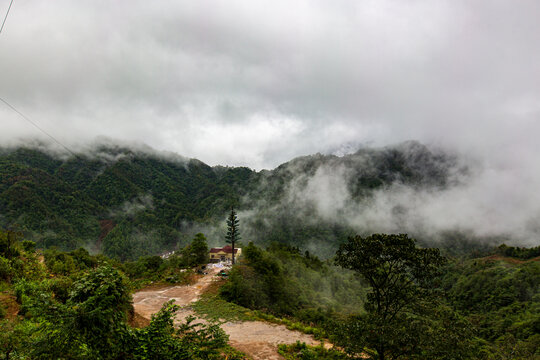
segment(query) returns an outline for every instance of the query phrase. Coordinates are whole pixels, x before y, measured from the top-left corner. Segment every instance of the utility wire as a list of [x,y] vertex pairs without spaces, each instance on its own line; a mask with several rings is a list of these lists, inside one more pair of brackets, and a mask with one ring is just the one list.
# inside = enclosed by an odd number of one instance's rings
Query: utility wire
[[[77,154],[49,133],[42,128],[29,118],[18,110],[4,99],[0,97],[0,101],[2,102],[28,122],[55,142],[75,157],[75,159],[82,160],[84,159],[81,156]],[[139,191],[141,190],[139,186],[135,184],[123,174],[118,171],[113,165],[109,169],[116,175],[120,178],[124,180],[125,182]]]
[[9,13],[13,2],[13,0],[11,0],[10,4],[7,11],[1,26],[0,29],[0,33],[1,33],[3,29]]
[[[62,143],[53,136],[38,125],[28,117],[21,112],[8,102],[0,97],[0,101],[2,102],[24,119],[63,148],[77,159],[81,160],[82,158],[77,154]],[[124,179],[127,183],[139,190],[140,190],[138,186],[134,184],[131,180],[127,179],[124,175],[120,173],[113,167],[109,168],[119,177]],[[11,8],[14,0],[11,0],[7,11],[1,26],[0,29],[0,34],[3,29]]]
[[[19,115],[28,122],[30,123],[39,130],[46,135],[56,143],[62,147],[67,151],[76,157],[79,156],[76,154],[66,146],[63,144],[49,133],[39,126],[33,121],[18,110],[4,99],[0,97],[0,101],[1,101]],[[0,29],[0,34],[3,29],[11,8],[14,0],[11,0],[7,11],[1,26]]]
[[59,145],[61,146],[70,153],[76,157],[78,157],[78,155],[76,154],[66,146],[63,144],[49,133],[39,126],[33,121],[22,113],[9,103],[7,101],[0,97],[0,100],[10,108],[24,119],[35,127]]

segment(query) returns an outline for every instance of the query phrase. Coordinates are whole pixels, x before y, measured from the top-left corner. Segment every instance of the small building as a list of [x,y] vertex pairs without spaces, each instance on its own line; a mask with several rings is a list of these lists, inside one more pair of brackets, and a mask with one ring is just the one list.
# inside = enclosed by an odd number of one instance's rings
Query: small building
[[[229,245],[224,246],[226,247],[220,248],[211,248],[209,253],[210,257],[210,262],[212,263],[223,262],[232,262],[232,247]],[[241,248],[235,248],[234,251],[235,256],[235,260],[239,257],[241,256]]]

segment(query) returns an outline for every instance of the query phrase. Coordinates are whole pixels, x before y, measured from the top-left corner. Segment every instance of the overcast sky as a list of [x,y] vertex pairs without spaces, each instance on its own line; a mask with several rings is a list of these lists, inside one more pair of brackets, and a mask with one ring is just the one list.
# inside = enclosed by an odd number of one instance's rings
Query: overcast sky
[[[71,146],[103,136],[124,141],[134,141],[199,159],[210,164],[244,165],[254,168],[271,168],[300,154],[344,152],[363,144],[381,146],[411,139],[453,148],[479,157],[495,166],[526,168],[540,161],[540,1],[499,1],[397,1],[322,1],[239,1],[35,0],[15,1],[0,37],[0,96],[59,139]],[[0,102],[0,143],[8,144],[19,138],[38,137],[42,134]],[[3,18],[10,0],[0,0],[0,13]],[[519,173],[537,180],[537,164],[532,171]]]

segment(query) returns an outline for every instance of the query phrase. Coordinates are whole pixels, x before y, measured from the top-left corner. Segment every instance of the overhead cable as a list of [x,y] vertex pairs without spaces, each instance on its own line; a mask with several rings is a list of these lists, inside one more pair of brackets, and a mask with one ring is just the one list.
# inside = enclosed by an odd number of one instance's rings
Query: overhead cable
[[[82,160],[81,156],[77,154],[61,142],[52,135],[46,131],[12,105],[2,98],[0,96],[0,101],[2,102],[28,122],[63,148],[67,151],[77,159]],[[111,166],[110,169],[113,173],[137,190],[141,190],[139,186],[135,184],[123,174],[118,171],[115,167]]]
[[76,157],[78,157],[75,153],[49,133],[42,128],[29,118],[18,110],[4,99],[0,97],[0,100],[10,108],[24,119],[35,127],[40,131],[46,135],[56,143],[62,147],[70,153]]
[[10,4],[7,11],[1,26],[0,29],[0,33],[1,33],[3,29],[8,16],[13,2],[13,0],[11,0]]

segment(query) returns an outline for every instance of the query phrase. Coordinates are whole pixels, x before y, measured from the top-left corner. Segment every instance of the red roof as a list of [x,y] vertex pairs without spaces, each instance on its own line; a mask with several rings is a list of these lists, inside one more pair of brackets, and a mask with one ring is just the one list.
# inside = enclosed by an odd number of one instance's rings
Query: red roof
[[[219,252],[232,253],[232,247],[229,245],[224,246],[226,247],[220,248],[212,248],[210,249],[210,253],[217,253]],[[238,251],[238,250],[236,247],[234,250],[235,255]]]

